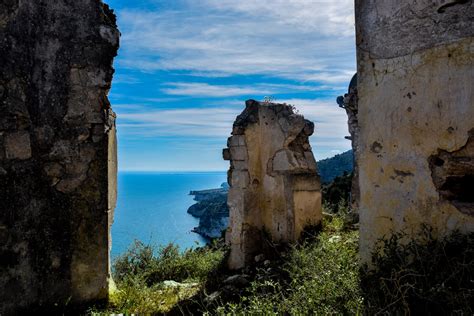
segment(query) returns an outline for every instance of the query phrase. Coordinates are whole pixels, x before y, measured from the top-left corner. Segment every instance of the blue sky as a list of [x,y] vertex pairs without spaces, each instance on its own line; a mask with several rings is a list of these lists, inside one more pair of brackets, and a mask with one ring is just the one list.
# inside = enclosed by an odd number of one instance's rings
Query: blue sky
[[336,105],[335,98],[344,93],[356,68],[355,64],[353,0],[143,0],[106,0],[118,16],[118,24],[122,34],[119,54],[114,63],[116,72],[109,97],[118,116],[119,166],[120,171],[191,171],[226,170],[229,163],[222,160],[221,154],[235,118],[243,109],[245,99],[263,100],[264,96],[272,96],[279,102],[293,104],[306,118],[316,122],[315,134],[310,140],[317,160],[350,149],[350,143],[343,137],[348,135],[345,112]]

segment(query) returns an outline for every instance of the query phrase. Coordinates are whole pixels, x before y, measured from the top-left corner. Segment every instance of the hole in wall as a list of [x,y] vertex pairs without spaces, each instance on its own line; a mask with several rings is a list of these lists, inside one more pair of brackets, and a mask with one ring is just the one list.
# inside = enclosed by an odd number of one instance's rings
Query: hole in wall
[[472,0],[454,0],[456,1],[451,1],[440,6],[437,10],[438,13],[445,13],[447,8],[458,5],[466,4],[470,2]]
[[444,183],[441,188],[444,193],[446,198],[456,203],[474,203],[474,196],[473,192],[474,186],[474,174],[468,174],[463,176],[451,176],[447,177]]
[[433,182],[439,194],[441,200],[447,201],[457,208],[461,212],[469,215],[474,216],[474,129],[469,132],[469,138],[465,145],[457,151],[450,152],[440,149],[436,155],[432,155],[429,159],[429,163],[432,175]]

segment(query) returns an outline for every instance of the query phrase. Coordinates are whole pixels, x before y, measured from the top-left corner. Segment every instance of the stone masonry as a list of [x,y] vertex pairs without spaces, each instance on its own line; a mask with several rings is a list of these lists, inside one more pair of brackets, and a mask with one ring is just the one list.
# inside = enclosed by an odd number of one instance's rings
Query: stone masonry
[[113,74],[112,62],[118,48],[119,34],[113,12],[99,0],[36,0],[32,1],[0,0],[0,311],[1,315],[19,314],[44,309],[51,313],[65,305],[74,306],[104,300],[108,298],[110,227],[115,206],[116,186],[116,160],[115,115],[107,98]]
[[358,110],[357,81],[357,74],[355,74],[349,84],[348,93],[343,96],[338,96],[337,101],[338,105],[345,110],[348,117],[348,128],[350,136],[345,138],[350,139],[352,149],[354,164],[353,175],[351,189],[351,193],[350,208],[354,215],[357,211],[359,203],[359,197],[360,193],[359,186],[358,165],[357,165],[359,149],[358,150],[359,136],[359,125],[357,116]]
[[321,207],[320,181],[315,160],[308,139],[314,130],[314,124],[295,113],[293,107],[285,104],[278,104],[248,100],[244,112],[238,116],[233,126],[232,136],[228,140],[228,148],[224,149],[224,159],[230,160],[230,168],[228,174],[229,189],[228,202],[230,214],[230,223],[225,240],[232,246],[228,264],[231,269],[237,269],[251,263],[256,255],[266,252],[267,238],[273,243],[287,243],[297,241],[305,227],[319,224],[322,216]]
[[360,249],[362,260],[368,262],[374,246],[379,238],[390,235],[394,231],[404,231],[415,240],[421,224],[429,224],[434,230],[435,236],[443,236],[455,230],[462,232],[474,232],[474,1],[421,0],[417,1],[370,0],[355,0],[358,72],[358,117],[360,132],[358,161],[360,190]]

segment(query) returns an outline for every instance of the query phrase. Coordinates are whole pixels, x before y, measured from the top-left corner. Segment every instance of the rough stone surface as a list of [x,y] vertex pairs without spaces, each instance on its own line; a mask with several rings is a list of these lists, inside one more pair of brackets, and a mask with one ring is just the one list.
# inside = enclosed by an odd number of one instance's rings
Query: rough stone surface
[[389,59],[408,55],[458,40],[474,36],[473,20],[474,16],[474,2],[469,0],[419,0],[415,1],[365,0],[355,0],[356,9],[357,47],[360,52],[369,53],[373,59]]
[[353,155],[353,174],[351,190],[350,208],[353,213],[357,212],[359,204],[360,193],[359,184],[359,172],[357,163],[359,151],[358,145],[359,143],[359,136],[360,130],[357,116],[358,112],[357,78],[357,74],[355,74],[349,84],[348,93],[343,96],[338,97],[337,100],[338,105],[345,110],[348,117],[348,129],[351,137],[345,137],[351,140],[352,151]]
[[228,141],[228,147],[223,153],[225,159],[230,160],[230,168],[228,174],[229,189],[228,200],[230,220],[226,238],[231,247],[229,265],[230,269],[239,269],[254,261],[255,256],[266,251],[264,238],[269,238],[276,243],[286,243],[296,241],[306,226],[319,224],[321,219],[321,203],[320,182],[315,160],[308,139],[314,130],[314,124],[294,112],[292,107],[288,105],[248,100],[244,111],[235,121],[232,134]]
[[474,1],[440,1],[424,0],[413,2],[382,0],[356,0],[356,21],[358,60],[358,118],[360,129],[359,153],[358,157],[360,192],[360,248],[362,260],[368,262],[374,245],[379,238],[390,235],[394,231],[403,230],[415,239],[422,223],[433,226],[435,235],[441,236],[455,230],[466,232],[474,231],[473,200],[473,162],[472,131],[474,127],[474,39]]
[[65,305],[74,306],[107,299],[109,272],[109,230],[115,205],[116,160],[115,117],[107,98],[113,74],[112,61],[118,49],[119,34],[113,12],[99,0],[38,0],[32,1],[0,0],[0,315],[18,314],[43,309],[51,313]]

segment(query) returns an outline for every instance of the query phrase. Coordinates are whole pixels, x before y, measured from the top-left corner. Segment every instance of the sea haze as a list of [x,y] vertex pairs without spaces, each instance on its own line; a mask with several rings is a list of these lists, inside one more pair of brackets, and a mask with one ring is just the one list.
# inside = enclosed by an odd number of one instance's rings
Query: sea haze
[[150,173],[142,172],[119,172],[118,177],[118,199],[112,229],[112,258],[124,253],[135,240],[140,240],[146,244],[165,245],[172,242],[177,244],[183,249],[194,247],[205,244],[207,240],[190,231],[197,225],[199,220],[190,215],[185,211],[194,203],[193,197],[189,195],[189,191],[213,188],[218,188],[226,179],[226,172],[189,172],[185,173],[159,172]]

